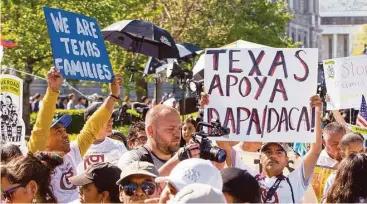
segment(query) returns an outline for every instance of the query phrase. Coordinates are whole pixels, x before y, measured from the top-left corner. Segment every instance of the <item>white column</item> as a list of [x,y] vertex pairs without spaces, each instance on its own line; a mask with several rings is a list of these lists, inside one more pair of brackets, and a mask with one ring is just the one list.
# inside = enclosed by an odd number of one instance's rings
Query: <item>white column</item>
[[333,39],[332,54],[332,58],[337,58],[337,34],[333,34]]
[[292,11],[293,9],[294,11],[294,7],[293,0],[289,0],[289,5]]
[[314,9],[314,1],[316,0],[308,0],[308,11],[306,12],[311,13],[315,12],[314,11],[313,7]]

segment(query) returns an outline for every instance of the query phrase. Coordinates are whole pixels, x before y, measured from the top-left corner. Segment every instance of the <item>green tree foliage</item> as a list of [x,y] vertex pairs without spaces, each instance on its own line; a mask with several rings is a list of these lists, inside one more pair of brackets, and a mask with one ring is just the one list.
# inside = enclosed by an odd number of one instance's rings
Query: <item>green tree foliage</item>
[[353,56],[357,56],[362,54],[363,53],[365,48],[365,44],[367,44],[367,24],[363,25],[363,30],[362,32],[357,34],[354,40],[354,45],[352,53]]
[[[155,23],[170,31],[176,42],[188,42],[198,45],[203,48],[218,47],[240,39],[275,47],[289,47],[294,46],[289,39],[283,38],[285,31],[285,27],[291,16],[286,10],[286,6],[283,1],[271,3],[267,0],[139,0],[105,0],[101,1],[81,0],[1,0],[1,6],[2,22],[1,26],[3,39],[13,40],[19,44],[16,48],[5,50],[3,60],[5,65],[30,73],[43,76],[52,65],[52,56],[50,42],[42,7],[44,6],[63,9],[68,11],[80,13],[97,19],[101,29],[117,21],[125,19],[141,19]],[[129,73],[125,73],[124,67],[132,65],[143,69],[147,57],[127,52],[121,48],[106,42],[110,60],[115,72],[124,73],[126,90],[139,89],[144,91],[144,80],[139,73],[135,75],[136,85],[129,83]],[[28,125],[30,112],[28,102],[29,94],[29,86],[33,79],[29,76],[21,76],[24,80],[24,93],[23,118]]]

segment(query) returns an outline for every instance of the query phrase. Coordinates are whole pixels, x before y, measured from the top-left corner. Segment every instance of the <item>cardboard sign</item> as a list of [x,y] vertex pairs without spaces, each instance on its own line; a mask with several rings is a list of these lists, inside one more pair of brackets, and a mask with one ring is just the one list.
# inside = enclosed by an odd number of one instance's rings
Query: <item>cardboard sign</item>
[[259,48],[255,49],[206,49],[206,58],[204,82],[205,91],[210,95],[210,104],[204,108],[204,121],[208,122],[217,117],[223,126],[230,128],[231,134],[227,137],[222,137],[218,140],[277,142],[315,142],[315,112],[309,108],[310,97],[316,94],[317,84],[317,65],[318,53],[317,49],[286,49]]
[[82,15],[58,9],[44,7],[44,11],[51,43],[55,66],[60,70],[64,78],[68,79],[85,80],[107,82],[111,82],[113,77],[113,73],[101,32],[97,22],[95,19]]
[[357,56],[358,57],[335,58],[337,59],[325,60],[323,61],[326,86],[328,94],[330,97],[330,103],[327,104],[327,110],[335,110],[353,108],[359,109],[361,104],[361,97],[363,93],[367,96],[367,56]]
[[7,143],[11,143],[19,146],[23,152],[27,149],[25,139],[25,126],[24,122],[22,118],[23,110],[23,80],[15,76],[6,74],[4,75],[0,75],[0,104],[1,108],[0,112],[1,136],[1,140]]

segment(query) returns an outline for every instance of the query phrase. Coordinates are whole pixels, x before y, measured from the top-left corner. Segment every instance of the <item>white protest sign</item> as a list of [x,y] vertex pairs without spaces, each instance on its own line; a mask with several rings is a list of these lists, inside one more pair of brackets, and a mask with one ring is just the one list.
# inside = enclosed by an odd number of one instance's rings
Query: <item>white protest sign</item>
[[362,93],[367,94],[367,56],[357,56],[358,57],[335,58],[337,59],[325,60],[323,61],[326,86],[328,94],[330,97],[330,103],[327,104],[327,110],[335,110],[351,108],[355,108],[359,109],[361,103]]
[[23,80],[15,76],[5,74],[0,76],[0,104],[1,108],[0,112],[1,130],[1,139],[7,143],[11,143],[19,146],[23,152],[26,148],[25,135],[25,126],[24,122],[22,118],[23,110]]
[[230,128],[231,133],[228,137],[210,138],[216,140],[279,142],[315,142],[315,114],[309,107],[309,98],[316,94],[317,84],[318,49],[290,49],[258,48],[256,49],[207,49],[204,76],[204,84],[206,92],[210,95],[210,104],[204,109],[204,123],[218,117],[223,126]]

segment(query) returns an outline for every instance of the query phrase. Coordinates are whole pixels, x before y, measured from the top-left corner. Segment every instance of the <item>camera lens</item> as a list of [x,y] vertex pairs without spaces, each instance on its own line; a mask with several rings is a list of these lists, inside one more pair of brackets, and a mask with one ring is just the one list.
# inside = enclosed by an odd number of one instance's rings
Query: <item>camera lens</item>
[[226,159],[226,151],[222,149],[219,149],[218,147],[218,149],[215,156],[216,160],[216,162],[221,163],[223,163]]

